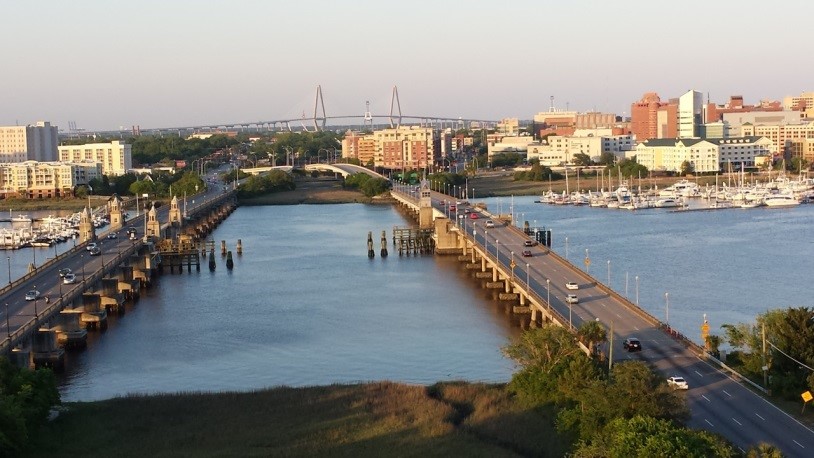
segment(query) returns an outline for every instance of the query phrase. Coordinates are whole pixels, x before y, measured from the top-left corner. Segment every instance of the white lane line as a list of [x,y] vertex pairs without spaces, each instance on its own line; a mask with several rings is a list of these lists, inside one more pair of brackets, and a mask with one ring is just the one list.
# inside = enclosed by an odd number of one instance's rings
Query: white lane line
[[701,395],[706,401],[711,403],[711,400],[704,395],[703,394]]
[[746,454],[746,451],[740,447],[737,448],[744,454]]
[[740,426],[743,426],[742,423],[741,423],[734,418],[731,419]]
[[796,441],[797,440],[792,439],[793,441],[794,442],[799,446],[802,448],[806,448],[803,445]]
[[755,414],[756,416],[762,420],[765,421],[765,418],[764,418],[760,415],[756,413]]
[[601,304],[603,307],[607,307],[607,305],[603,303]]
[[703,374],[702,374],[696,370],[697,371],[694,371],[698,376],[703,377]]
[[636,326],[634,326],[634,330],[639,331],[640,329]]
[[620,315],[617,313],[614,314],[620,319],[622,318],[621,315]]
[[727,396],[731,397],[733,396],[726,391],[727,390],[723,390],[721,391],[727,395]]
[[711,422],[706,419],[704,421],[712,427],[714,427],[714,426]]

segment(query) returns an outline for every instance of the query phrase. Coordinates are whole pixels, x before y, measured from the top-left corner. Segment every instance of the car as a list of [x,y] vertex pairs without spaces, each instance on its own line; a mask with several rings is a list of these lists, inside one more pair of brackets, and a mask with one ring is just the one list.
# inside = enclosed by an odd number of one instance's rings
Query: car
[[25,294],[25,300],[28,301],[32,301],[37,299],[40,297],[40,293],[38,290],[34,289],[29,291]]
[[117,238],[117,234],[114,232],[110,232],[112,233],[108,233],[106,237],[109,239],[115,239]]
[[631,337],[624,340],[623,344],[623,348],[630,352],[639,351],[643,350],[639,339]]
[[667,379],[667,385],[674,389],[678,389],[687,390],[688,388],[688,384],[686,380],[682,377],[678,376],[672,376]]
[[91,242],[86,246],[86,250],[89,251],[91,251],[96,248],[98,248],[98,246],[95,242]]
[[573,294],[570,294],[566,296],[566,302],[570,304],[575,304],[579,302],[579,300],[577,296]]
[[525,257],[532,257],[532,252],[529,250],[525,250],[522,252],[522,256]]
[[69,268],[63,268],[59,269],[59,276],[64,278],[67,275],[72,273],[72,270]]
[[448,207],[450,211],[455,211],[457,208],[455,204],[450,204],[449,207]]
[[89,249],[89,254],[92,256],[97,256],[101,254],[101,250],[98,246],[94,246],[90,251]]
[[440,206],[444,206],[446,205],[445,201],[441,200],[440,199],[439,204]]
[[537,243],[536,241],[532,240],[525,240],[524,242],[524,246],[528,247],[532,247],[536,245]]
[[577,290],[579,289],[579,285],[575,282],[567,282],[565,285],[567,289],[572,290]]
[[63,277],[63,284],[73,284],[76,282],[76,278],[75,274],[71,273],[69,273]]
[[135,232],[131,232],[129,235],[129,239],[132,240],[136,240],[137,238],[137,237]]
[[470,219],[479,219],[479,218],[478,214],[473,212],[473,213],[468,214],[470,215]]
[[491,220],[487,220],[485,224],[485,227],[488,228],[494,228],[495,226],[493,221]]

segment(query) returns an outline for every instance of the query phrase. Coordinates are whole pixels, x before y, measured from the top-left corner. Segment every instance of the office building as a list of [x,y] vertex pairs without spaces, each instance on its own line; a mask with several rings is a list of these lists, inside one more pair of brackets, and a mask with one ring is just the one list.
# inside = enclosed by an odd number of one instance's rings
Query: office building
[[131,145],[118,141],[113,141],[109,143],[97,143],[91,144],[59,146],[59,160],[65,162],[96,161],[102,164],[103,174],[116,176],[125,174],[128,170],[132,168]]
[[[40,121],[33,125],[19,126],[0,126],[0,162],[5,163],[29,161],[57,161],[58,130],[56,126],[51,126],[49,122]],[[19,161],[24,155],[24,159]]]

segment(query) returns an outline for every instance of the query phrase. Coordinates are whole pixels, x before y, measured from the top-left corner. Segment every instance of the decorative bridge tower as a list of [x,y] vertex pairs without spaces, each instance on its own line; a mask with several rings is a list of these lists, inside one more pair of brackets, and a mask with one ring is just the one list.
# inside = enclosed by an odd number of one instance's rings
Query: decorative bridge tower
[[95,229],[91,215],[90,209],[87,207],[85,207],[80,216],[79,233],[80,231],[80,243],[95,241],[97,237],[96,236]]
[[169,222],[172,227],[176,227],[180,228],[182,224],[181,212],[179,207],[178,202],[177,196],[173,196],[170,204],[169,217]]
[[161,238],[161,231],[160,224],[157,218],[157,212],[155,208],[155,204],[153,204],[147,214],[145,234],[148,237]]
[[117,194],[113,194],[113,195],[108,201],[108,208],[110,219],[111,230],[115,231],[123,227],[124,223],[123,213],[121,207],[121,199]]

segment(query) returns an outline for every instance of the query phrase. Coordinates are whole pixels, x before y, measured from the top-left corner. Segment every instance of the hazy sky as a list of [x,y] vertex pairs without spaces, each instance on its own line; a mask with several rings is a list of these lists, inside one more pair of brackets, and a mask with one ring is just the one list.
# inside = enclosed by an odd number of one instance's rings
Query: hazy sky
[[647,91],[657,91],[664,100],[692,88],[709,94],[713,102],[724,103],[732,93],[744,96],[746,104],[814,90],[814,71],[809,24],[814,14],[814,1],[688,0],[673,2],[646,0],[561,1],[335,0],[262,1],[146,0],[8,1],[1,5],[0,125],[26,124],[45,119],[67,131],[69,120],[87,130],[184,126],[293,118],[312,113],[316,86],[322,85],[327,115],[363,114],[368,99],[373,114],[388,114],[392,87],[397,85],[403,114],[410,115],[497,119],[508,116],[529,119],[535,112],[547,110],[553,94],[557,108],[628,113],[630,104]]

